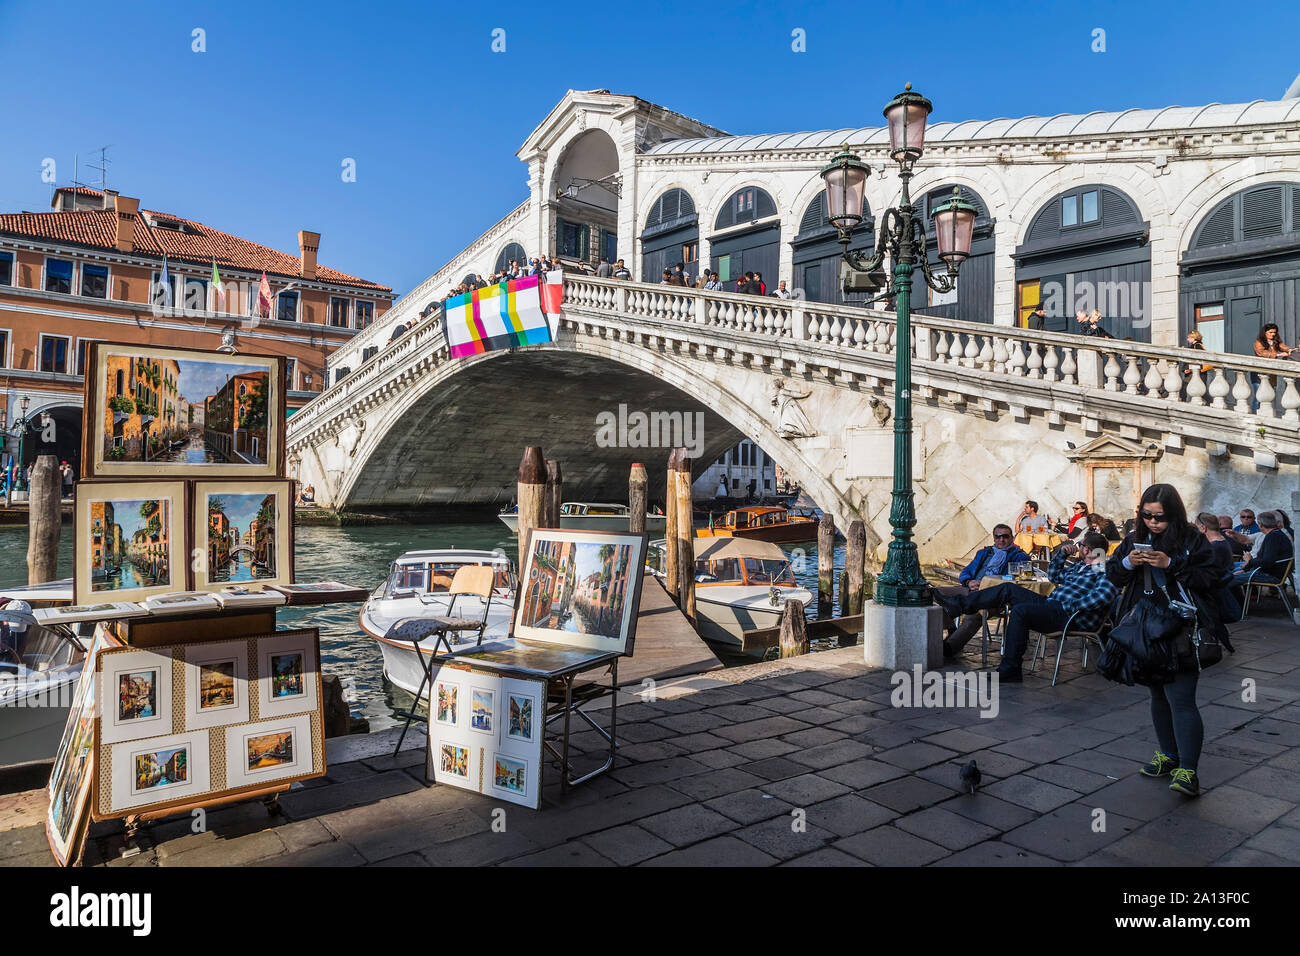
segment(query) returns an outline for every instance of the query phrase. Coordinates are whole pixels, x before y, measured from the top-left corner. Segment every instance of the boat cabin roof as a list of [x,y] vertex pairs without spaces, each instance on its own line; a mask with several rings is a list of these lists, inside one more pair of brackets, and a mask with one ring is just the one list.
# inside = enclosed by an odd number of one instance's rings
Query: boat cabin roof
[[561,506],[561,514],[568,515],[624,515],[628,513],[628,506],[614,503],[565,502]]
[[428,563],[449,564],[513,564],[507,556],[494,551],[459,549],[433,549],[407,552],[397,558],[395,563],[399,565],[423,565]]
[[724,537],[693,539],[696,560],[716,560],[730,558],[754,558],[762,560],[789,561],[784,551],[775,543],[751,539]]
[[784,512],[788,509],[776,506],[747,506],[735,509],[734,513],[765,514],[775,512]]

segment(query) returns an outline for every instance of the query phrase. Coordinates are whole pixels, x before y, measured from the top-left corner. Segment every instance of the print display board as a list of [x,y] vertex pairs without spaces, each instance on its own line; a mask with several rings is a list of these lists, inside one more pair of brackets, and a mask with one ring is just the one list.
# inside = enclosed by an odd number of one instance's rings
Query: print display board
[[100,703],[100,718],[94,728],[95,767],[90,816],[97,820],[182,806],[325,774],[318,632],[313,628],[228,640],[183,643],[142,649],[128,647],[104,649],[94,660],[96,695]]
[[459,666],[434,667],[429,693],[429,731],[426,757],[427,777],[437,783],[447,784],[536,809],[540,801],[546,682],[516,678]]

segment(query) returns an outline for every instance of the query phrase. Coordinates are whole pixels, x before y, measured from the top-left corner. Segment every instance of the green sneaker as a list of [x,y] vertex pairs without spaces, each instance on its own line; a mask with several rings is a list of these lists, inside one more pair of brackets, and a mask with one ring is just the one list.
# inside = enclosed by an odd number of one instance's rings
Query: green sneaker
[[1172,770],[1172,781],[1170,785],[1171,790],[1191,796],[1199,796],[1200,790],[1195,771],[1182,768]]
[[1144,775],[1151,777],[1160,777],[1170,773],[1178,767],[1178,760],[1157,750],[1151,762],[1141,768],[1140,772]]

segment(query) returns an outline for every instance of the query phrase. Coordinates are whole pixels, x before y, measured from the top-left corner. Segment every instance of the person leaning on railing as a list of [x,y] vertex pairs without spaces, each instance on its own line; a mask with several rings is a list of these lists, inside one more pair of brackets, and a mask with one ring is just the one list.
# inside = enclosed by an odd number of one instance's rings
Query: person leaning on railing
[[[1188,333],[1186,347],[1195,350],[1206,351],[1203,341],[1203,336],[1201,332],[1197,330],[1193,330]],[[1206,374],[1213,369],[1213,364],[1201,364],[1200,371],[1202,375]],[[1193,373],[1191,365],[1184,367],[1182,373],[1184,377],[1190,379]]]

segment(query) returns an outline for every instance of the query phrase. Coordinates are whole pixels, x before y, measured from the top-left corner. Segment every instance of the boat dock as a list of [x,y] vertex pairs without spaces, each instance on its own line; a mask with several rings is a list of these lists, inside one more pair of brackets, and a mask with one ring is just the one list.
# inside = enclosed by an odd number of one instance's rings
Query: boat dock
[[639,685],[646,678],[657,680],[694,675],[720,669],[724,666],[694,629],[654,575],[646,573],[643,579],[632,657],[619,661],[619,686]]

